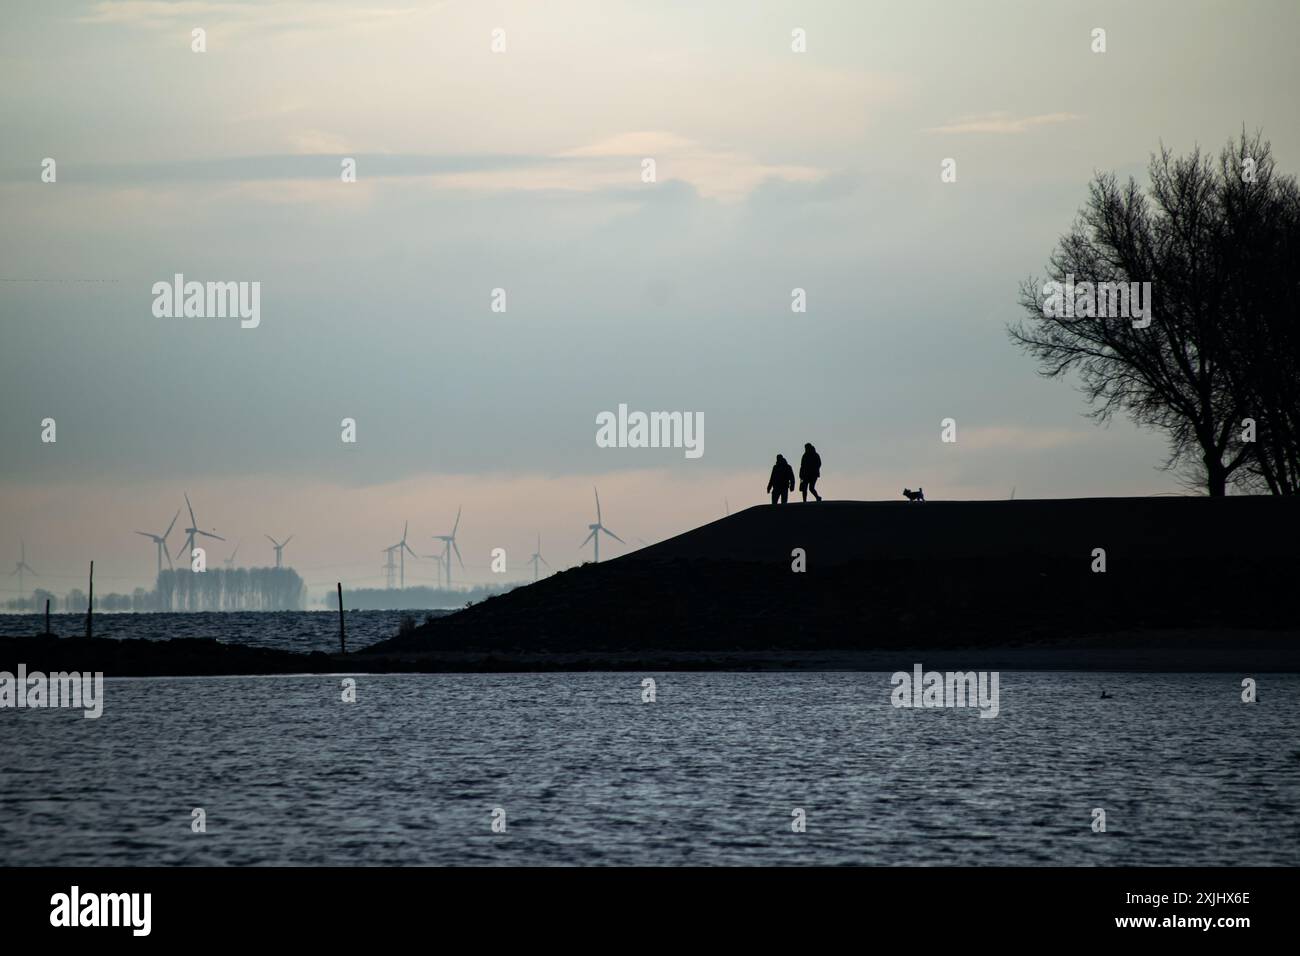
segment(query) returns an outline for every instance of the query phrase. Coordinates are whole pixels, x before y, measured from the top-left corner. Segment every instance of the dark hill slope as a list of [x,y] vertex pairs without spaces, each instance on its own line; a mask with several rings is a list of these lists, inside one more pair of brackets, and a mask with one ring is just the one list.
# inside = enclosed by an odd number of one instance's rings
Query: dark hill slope
[[[1269,497],[1203,498],[1165,497],[977,502],[832,502],[755,507],[615,560],[570,570],[489,600],[368,649],[365,654],[415,655],[441,651],[540,652],[679,650],[814,650],[1011,644],[1100,633],[1171,628],[1286,628],[1298,626],[1293,594],[1300,575],[1300,501]],[[1106,549],[1107,573],[1092,573],[1093,548]],[[807,552],[807,572],[791,571],[793,548]]]
[[1017,501],[839,502],[754,507],[628,555],[624,561],[669,558],[707,559],[718,561],[785,561],[794,547],[803,547],[820,567],[866,560],[937,560],[1005,558],[1031,555],[1072,560],[1103,546],[1110,561],[1161,560],[1175,556],[1218,559],[1231,555],[1293,557],[1300,553],[1300,501],[1260,496],[1219,499],[1172,497],[1021,500]]

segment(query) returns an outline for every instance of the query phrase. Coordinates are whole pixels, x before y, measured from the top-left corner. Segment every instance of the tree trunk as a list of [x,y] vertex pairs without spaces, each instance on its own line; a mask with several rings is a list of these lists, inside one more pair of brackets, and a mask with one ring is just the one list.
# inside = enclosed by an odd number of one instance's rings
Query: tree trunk
[[1206,469],[1206,484],[1207,492],[1210,497],[1222,497],[1227,495],[1227,471],[1219,458],[1207,455],[1204,460]]

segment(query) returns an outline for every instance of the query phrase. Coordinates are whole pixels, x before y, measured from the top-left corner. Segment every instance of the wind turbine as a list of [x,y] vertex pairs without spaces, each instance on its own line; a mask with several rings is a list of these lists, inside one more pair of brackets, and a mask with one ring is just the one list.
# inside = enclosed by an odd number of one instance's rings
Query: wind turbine
[[451,571],[450,556],[453,549],[463,570],[464,566],[455,538],[462,510],[459,506],[458,511],[451,535],[440,535],[432,536],[437,540],[442,540],[444,547],[442,559],[445,563],[447,586],[451,590]]
[[404,561],[405,553],[411,553],[413,557],[418,557],[407,543],[407,532],[409,528],[409,521],[404,524],[403,535],[399,542],[383,550],[391,554],[395,549],[401,558],[400,571],[400,587],[404,590]]
[[272,542],[275,552],[275,558],[276,562],[275,566],[277,569],[282,567],[282,552],[284,548],[292,539],[293,535],[290,535],[282,544],[267,534],[266,537]]
[[442,573],[442,565],[443,557],[439,554],[430,554],[426,555],[417,555],[418,558],[431,559],[437,563],[438,567],[436,578],[441,586],[443,574]]
[[224,560],[224,567],[229,570],[233,568],[233,563],[238,552],[241,542],[237,542],[236,547],[230,556]]
[[166,530],[160,535],[150,533],[141,531],[136,531],[137,534],[148,537],[155,542],[157,550],[157,568],[159,575],[161,572],[161,565],[164,554],[168,559],[169,568],[172,568],[172,559],[165,546],[165,542],[176,522],[180,512],[179,508],[176,514]]
[[588,540],[593,542],[594,550],[594,563],[599,563],[599,533],[603,532],[621,543],[627,544],[614,533],[604,526],[602,522],[601,511],[598,493],[594,485],[597,514],[597,522],[589,525],[590,533],[580,546],[585,546]]
[[[185,551],[188,557],[192,558],[195,545],[195,535],[201,535],[222,541],[227,540],[222,537],[198,528],[192,507],[186,492],[185,499],[191,520],[190,527],[184,529],[187,534]],[[179,558],[180,551],[177,555]]]
[[537,542],[537,550],[530,558],[534,566],[534,579],[535,583],[539,579],[538,562],[546,565],[550,569],[551,567],[541,554],[540,549],[540,533],[538,533]]
[[19,579],[19,587],[20,593],[25,599],[26,595],[24,585],[24,572],[32,574],[34,576],[38,576],[36,572],[25,562],[25,541],[20,538],[20,558],[10,576],[18,575]]

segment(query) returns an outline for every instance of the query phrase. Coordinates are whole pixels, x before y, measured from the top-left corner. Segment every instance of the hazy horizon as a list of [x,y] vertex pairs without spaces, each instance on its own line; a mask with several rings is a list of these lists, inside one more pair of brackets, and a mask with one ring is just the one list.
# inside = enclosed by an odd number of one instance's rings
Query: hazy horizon
[[[271,536],[296,535],[284,554],[312,588],[381,586],[384,554],[409,520],[412,548],[432,555],[463,505],[457,585],[525,580],[537,536],[556,570],[584,561],[597,484],[606,525],[636,548],[762,501],[772,457],[814,442],[826,463],[820,489],[828,498],[893,499],[919,484],[933,500],[1179,493],[1160,433],[1091,423],[1074,382],[1044,381],[1006,338],[1021,280],[1041,272],[1100,169],[1144,180],[1152,150],[1216,152],[1242,129],[1263,131],[1283,172],[1300,171],[1294,50],[1300,8],[1283,2],[910,4],[723,3],[162,3],[8,4],[0,44],[0,199],[5,209],[0,282],[0,555],[3,598],[14,597],[20,536],[38,576],[24,583],[61,593],[80,586],[94,558],[99,592],[152,585],[156,548],[134,531],[162,532],[188,492],[201,526],[227,537],[207,550],[214,568],[242,541],[238,564],[272,565]],[[244,329],[237,318],[156,318],[152,286],[179,273],[194,281],[261,282],[260,325]],[[596,447],[596,415],[619,408],[703,414],[704,454],[693,460],[678,449]],[[435,564],[407,560],[407,584],[433,584]],[[507,549],[508,574],[489,571],[491,549]],[[957,444],[939,442],[945,417],[957,419]],[[940,182],[940,162],[956,158],[957,182]],[[793,288],[806,289],[807,313],[790,312]],[[340,441],[342,419],[356,419],[357,443]],[[191,29],[206,29],[206,53],[191,52]],[[57,443],[41,442],[42,419],[57,421]],[[1095,27],[1107,30],[1107,52],[1089,50]],[[807,52],[791,52],[791,30],[806,30]],[[657,182],[641,182],[643,158],[656,159]],[[41,181],[44,158],[57,160],[57,182]],[[355,159],[357,182],[340,181],[343,159]],[[507,290],[507,311],[491,311],[496,288]],[[492,53],[493,29],[505,30],[506,51]],[[602,559],[626,551],[606,539]]]

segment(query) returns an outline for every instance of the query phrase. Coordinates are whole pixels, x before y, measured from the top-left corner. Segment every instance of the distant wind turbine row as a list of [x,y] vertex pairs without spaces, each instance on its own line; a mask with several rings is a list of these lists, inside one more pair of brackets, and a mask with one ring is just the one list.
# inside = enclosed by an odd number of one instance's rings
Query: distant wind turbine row
[[[408,545],[409,521],[405,522],[401,539],[380,551],[388,556],[388,563],[383,566],[391,586],[394,570],[400,575],[400,587],[405,588],[405,556],[408,552],[415,558],[428,558],[440,562],[440,580],[445,573],[445,585],[449,591],[452,587],[452,555],[454,554],[463,571],[465,567],[457,542],[457,535],[463,511],[463,505],[458,510],[450,533],[432,536],[434,540],[443,542],[442,554],[419,555]],[[596,522],[588,526],[589,534],[579,547],[584,547],[589,541],[593,543],[593,560],[599,563],[599,541],[602,534],[626,545],[624,540],[604,525],[598,491],[593,485],[596,507]],[[533,565],[534,581],[540,580],[540,566],[552,567],[541,553],[540,532],[537,536],[537,549],[527,560]],[[401,564],[394,567],[394,555],[400,556]]]
[[[424,558],[436,561],[439,565],[438,577],[441,583],[445,571],[446,588],[451,589],[451,553],[454,552],[461,567],[465,568],[456,540],[456,536],[463,507],[459,509],[451,533],[444,535],[433,535],[433,539],[443,542],[443,553],[422,555],[415,552],[408,543],[409,521],[404,523],[403,533],[399,541],[380,550],[388,556],[388,562],[383,567],[391,589],[394,570],[398,572],[401,589],[405,589],[405,556],[409,553],[414,559]],[[395,566],[394,555],[400,558],[400,564]]]
[[[452,557],[453,553],[462,570],[466,569],[457,541],[459,526],[463,511],[463,505],[458,510],[450,533],[430,536],[443,544],[441,554],[418,555],[408,543],[409,521],[405,522],[400,540],[380,551],[389,557],[385,568],[391,589],[395,571],[401,588],[405,590],[405,557],[424,558],[439,562],[438,577],[450,591],[452,587]],[[227,541],[215,529],[207,530],[199,526],[193,506],[186,491],[184,498],[190,524],[182,529],[185,535],[182,547],[174,555],[169,552],[167,542],[183,511],[179,508],[162,533],[138,530],[133,533],[147,538],[156,545],[156,573],[161,574],[165,557],[169,569],[174,569],[173,558],[179,559],[181,555],[192,556],[199,537]],[[593,547],[593,562],[599,563],[601,535],[606,536],[626,545],[624,540],[604,525],[598,489],[593,486],[596,509],[596,521],[587,526],[589,533],[578,548],[584,548],[589,541]],[[20,557],[10,574],[19,578],[19,590],[25,593],[24,575],[38,576],[26,561],[25,540],[20,538]],[[533,565],[534,581],[540,580],[540,566],[554,570],[542,554],[540,533],[538,533],[536,551],[526,560]],[[282,541],[265,534],[274,549],[276,568],[283,568],[283,550],[295,537],[291,534]],[[237,543],[235,548],[223,562],[226,569],[232,569],[242,543]],[[393,561],[396,555],[400,563]]]
[[[163,559],[165,555],[169,569],[174,569],[173,558],[180,558],[182,554],[192,557],[197,537],[201,536],[224,542],[225,538],[215,533],[215,529],[210,531],[200,528],[187,492],[183,496],[190,519],[189,526],[183,529],[186,535],[183,545],[173,556],[168,550],[166,543],[182,511],[178,510],[165,531],[160,534],[138,530],[134,533],[148,538],[155,543],[157,554],[157,572],[161,575]],[[293,534],[281,542],[267,535],[273,546],[275,554],[275,567],[279,568],[283,566],[282,555],[284,547],[292,540]],[[242,542],[236,544],[234,551],[223,562],[227,570],[232,568]]]

